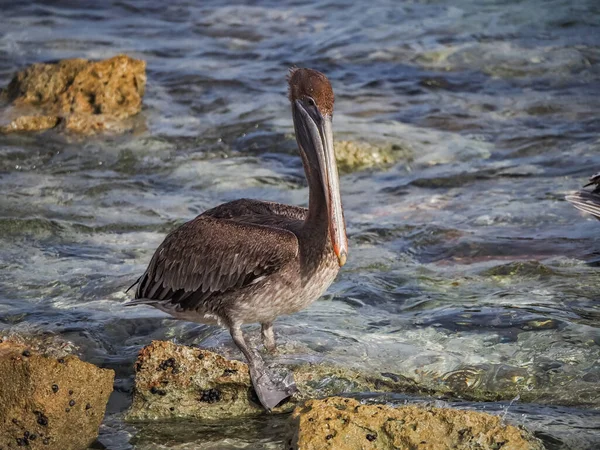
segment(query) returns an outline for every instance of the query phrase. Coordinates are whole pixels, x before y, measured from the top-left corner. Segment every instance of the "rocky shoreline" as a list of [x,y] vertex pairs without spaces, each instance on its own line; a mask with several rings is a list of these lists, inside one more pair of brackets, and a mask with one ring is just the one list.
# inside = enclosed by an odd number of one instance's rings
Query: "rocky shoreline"
[[[264,410],[255,397],[246,363],[227,359],[213,352],[163,341],[155,341],[141,350],[135,366],[135,385],[133,403],[126,416],[126,420],[161,420],[178,418],[215,420],[213,419],[262,415]],[[285,368],[291,369],[300,392],[289,401],[275,409],[274,413],[290,412],[297,404],[316,396],[337,395],[346,392],[404,392],[416,394],[426,394],[410,380],[401,378],[391,379],[384,376],[375,376],[326,364],[303,364]]]
[[[542,449],[543,445],[527,431],[502,423],[498,416],[472,411],[409,405],[398,408],[384,405],[363,405],[357,400],[335,396],[342,394],[362,392],[399,392],[425,395],[433,393],[419,387],[412,381],[401,377],[375,376],[333,366],[304,364],[291,367],[300,393],[271,413],[280,414],[293,411],[289,424],[291,437],[287,440],[285,448],[297,449],[430,448],[496,449],[501,447],[515,449]],[[163,341],[155,341],[141,350],[135,365],[136,374],[133,402],[125,417],[128,422],[185,419],[212,421],[241,417],[266,415],[254,395],[247,366],[244,362],[228,360],[213,352]],[[322,401],[312,397],[327,395]]]
[[[389,406],[384,404],[368,405],[342,395],[370,392],[390,392],[424,396],[441,395],[418,386],[411,380],[386,374],[376,375],[324,364],[304,364],[288,367],[294,374],[300,393],[269,414],[287,416],[288,436],[285,443],[285,449],[359,449],[414,448],[543,449],[543,445],[526,430],[502,423],[498,416],[473,411],[418,405]],[[114,381],[114,372],[81,361],[74,355],[61,356],[40,354],[21,342],[6,341],[0,344],[0,373],[6,382],[0,392],[0,448],[23,446],[30,448],[83,449],[96,439]],[[165,341],[155,341],[142,349],[135,364],[135,385],[132,402],[123,419],[133,424],[155,422],[194,421],[211,423],[238,418],[262,417],[267,414],[260,405],[253,391],[247,365],[243,362],[227,359],[215,352]]]

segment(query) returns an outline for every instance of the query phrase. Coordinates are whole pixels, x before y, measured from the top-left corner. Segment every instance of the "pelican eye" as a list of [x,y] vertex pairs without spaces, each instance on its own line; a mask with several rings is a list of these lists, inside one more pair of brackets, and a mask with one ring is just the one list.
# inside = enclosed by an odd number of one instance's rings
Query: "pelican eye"
[[307,97],[306,100],[307,104],[312,107],[316,107],[316,103],[312,97]]

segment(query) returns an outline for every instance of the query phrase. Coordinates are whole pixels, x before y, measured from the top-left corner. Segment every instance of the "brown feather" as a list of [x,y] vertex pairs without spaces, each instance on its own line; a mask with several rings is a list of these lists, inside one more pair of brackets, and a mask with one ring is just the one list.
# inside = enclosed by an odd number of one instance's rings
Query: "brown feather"
[[206,301],[212,294],[240,288],[251,283],[254,279],[278,270],[298,254],[298,241],[295,234],[281,227],[282,222],[301,222],[306,216],[306,209],[297,207],[245,199],[240,199],[211,209],[169,233],[154,255],[137,289],[136,299],[169,301],[187,309],[197,306],[199,301]]
[[293,67],[288,75],[289,93],[289,100],[293,102],[298,99],[303,99],[312,98],[323,115],[333,115],[334,105],[334,95],[332,87],[329,81],[325,75],[313,69],[297,68]]

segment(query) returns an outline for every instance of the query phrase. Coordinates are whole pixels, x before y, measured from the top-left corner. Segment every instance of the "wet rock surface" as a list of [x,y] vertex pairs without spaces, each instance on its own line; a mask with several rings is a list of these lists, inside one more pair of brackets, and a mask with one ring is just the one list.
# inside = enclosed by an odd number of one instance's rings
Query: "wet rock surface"
[[[136,365],[135,391],[132,405],[127,414],[127,420],[158,420],[176,418],[216,419],[265,414],[252,387],[247,364],[239,361],[229,360],[211,351],[179,345],[164,341],[154,341],[140,352]],[[423,393],[413,382],[402,377],[374,377],[347,369],[322,364],[316,365],[305,364],[287,368],[293,371],[295,380],[300,392],[289,401],[274,409],[274,413],[290,411],[299,402],[315,396],[334,395],[344,392],[369,392],[373,391]]]
[[500,417],[478,412],[432,407],[423,407],[411,405],[395,408],[383,405],[364,405],[354,399],[331,397],[321,400],[310,400],[295,409],[291,417],[291,436],[286,442],[286,448],[297,450],[313,450],[330,448],[339,450],[404,448],[409,449],[500,449],[527,450],[544,448],[541,442],[524,430],[511,425],[504,425]]
[[373,168],[380,168],[391,165],[402,159],[412,159],[412,150],[399,145],[393,145],[384,143],[378,144],[371,143],[364,141],[334,140],[336,159],[340,173],[346,173]]
[[[178,419],[215,419],[256,416],[264,414],[252,387],[247,366],[244,362],[228,359],[209,350],[179,345],[166,341],[154,341],[140,351],[135,367],[136,373],[133,403],[126,415],[128,421]],[[399,373],[363,371],[319,361],[315,364],[304,363],[298,364],[273,365],[271,370],[283,376],[286,370],[292,371],[299,391],[287,402],[274,409],[274,413],[289,412],[300,402],[310,399],[353,393],[391,393],[421,397],[476,401],[510,401],[516,398],[523,402],[534,402],[556,404],[554,391],[536,387],[535,381],[524,369],[500,365],[496,367],[480,366],[465,366],[445,374],[442,378],[431,380],[423,379],[415,380]],[[598,395],[587,388],[579,391],[576,401],[593,403]],[[531,327],[535,320],[524,323],[523,327]],[[550,326],[544,323],[539,326]]]
[[58,127],[64,130],[85,134],[91,134],[101,131],[123,132],[133,125],[126,120],[140,112],[146,83],[145,62],[122,55],[96,62],[80,59],[68,59],[53,64],[36,63],[17,73],[6,88],[0,92],[0,100],[10,103],[2,114],[3,122],[9,122],[0,124],[0,133],[6,133],[22,131],[39,131]]
[[51,357],[57,359],[63,359],[69,355],[80,355],[80,349],[75,343],[63,337],[51,332],[36,332],[32,330],[25,332],[16,330],[16,327],[0,330],[0,342],[5,341],[18,346],[24,347],[33,353],[37,353],[42,354],[47,357]]
[[29,348],[18,343],[7,341],[0,344],[0,378],[2,382],[0,389],[0,448],[15,448],[19,447],[69,450],[84,449],[96,439],[99,427],[103,419],[108,398],[113,389],[114,371],[106,369],[101,369],[70,355],[57,358],[38,354]]
[[219,418],[234,415],[248,415],[260,411],[259,406],[252,401],[251,384],[247,365],[238,361],[230,361],[215,353],[200,349],[178,345],[168,342],[156,341],[141,350],[135,367],[136,373],[135,392],[132,406],[127,415],[128,420],[161,419],[179,417],[208,418]]

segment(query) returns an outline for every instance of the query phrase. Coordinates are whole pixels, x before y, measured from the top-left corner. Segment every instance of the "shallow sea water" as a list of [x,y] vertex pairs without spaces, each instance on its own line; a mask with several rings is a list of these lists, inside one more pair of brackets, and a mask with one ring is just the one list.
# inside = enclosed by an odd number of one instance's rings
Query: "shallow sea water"
[[[32,63],[73,57],[104,58],[123,52],[148,61],[148,83],[140,130],[127,136],[83,139],[46,134],[0,136],[0,332],[5,335],[55,335],[75,346],[81,358],[117,371],[116,387],[99,441],[110,449],[204,448],[279,448],[284,431],[284,418],[264,417],[242,423],[125,425],[120,419],[132,389],[133,362],[140,348],[154,339],[172,339],[184,344],[206,346],[239,358],[226,331],[213,327],[175,321],[150,308],[122,308],[129,296],[123,292],[143,271],[157,245],[174,226],[219,203],[243,197],[306,205],[306,184],[291,135],[293,131],[284,78],[291,64],[317,68],[330,76],[336,93],[335,138],[398,145],[412,155],[387,168],[343,175],[341,182],[351,248],[348,262],[326,296],[305,311],[277,320],[276,334],[289,359],[329,362],[410,377],[425,386],[504,393],[501,402],[453,402],[452,406],[493,412],[533,430],[552,449],[600,448],[600,267],[600,224],[566,204],[563,195],[580,187],[600,166],[600,5],[595,1],[370,1],[368,7],[341,1],[231,3],[178,1],[130,1],[89,1],[3,2],[0,18],[0,85],[6,85],[15,71]],[[395,403],[440,400],[362,393],[361,398]]]

